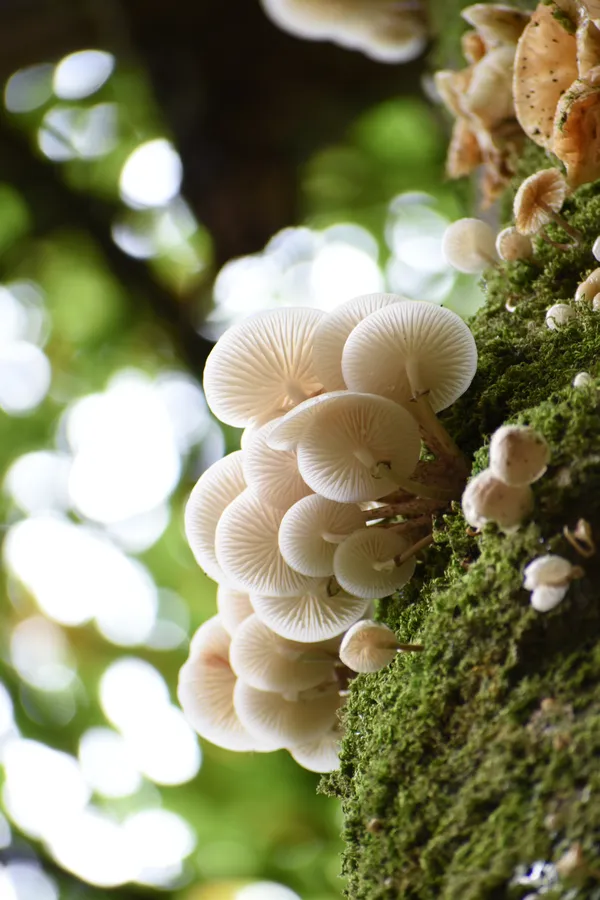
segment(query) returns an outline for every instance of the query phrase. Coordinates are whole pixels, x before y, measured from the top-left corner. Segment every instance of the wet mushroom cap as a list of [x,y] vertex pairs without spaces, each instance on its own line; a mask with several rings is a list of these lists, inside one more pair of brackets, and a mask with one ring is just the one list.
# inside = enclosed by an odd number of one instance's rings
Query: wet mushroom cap
[[243,456],[242,451],[237,451],[222,458],[203,473],[193,489],[186,505],[184,518],[186,538],[197,562],[209,577],[218,582],[227,580],[215,555],[215,533],[219,519],[226,508],[246,487],[243,472],[242,460]]
[[348,594],[340,590],[332,594],[327,593],[328,578],[311,592],[292,597],[276,597],[252,594],[252,602],[258,618],[277,634],[290,640],[305,643],[315,643],[339,636],[364,615],[369,601]]
[[384,624],[365,619],[356,623],[345,635],[340,648],[340,660],[353,671],[361,673],[371,673],[379,670],[392,662],[397,653],[398,643],[396,636],[393,631]]
[[287,698],[278,693],[259,691],[239,679],[234,690],[234,706],[237,714],[244,727],[258,740],[269,741],[288,748],[318,739],[333,727],[336,721],[336,715],[341,703],[337,687],[328,685],[322,689],[314,688],[299,694],[295,699]]
[[248,437],[243,455],[243,467],[245,479],[249,489],[265,504],[285,509],[313,492],[303,480],[298,469],[296,454],[292,451],[272,450],[268,444],[269,436],[278,423],[277,419],[261,427]]
[[544,225],[551,221],[551,212],[558,213],[562,207],[566,196],[567,184],[560,170],[553,168],[538,171],[524,180],[521,184],[515,196],[513,206],[516,228],[520,233],[529,235],[537,233]]
[[316,494],[301,500],[289,509],[283,517],[279,531],[279,546],[283,557],[292,568],[303,574],[315,577],[325,577],[333,574],[333,559],[336,547],[345,537],[364,525],[364,516],[358,506],[348,503],[338,503]]
[[239,591],[225,583],[220,583],[217,590],[217,609],[222,625],[227,632],[232,638],[239,626],[247,617],[253,614],[253,609],[251,605],[249,595],[245,592]]
[[495,234],[488,224],[476,218],[464,218],[451,223],[445,230],[442,242],[442,252],[447,262],[456,269],[461,272],[469,274],[477,274],[496,262]]
[[354,532],[344,543],[339,545],[334,555],[334,571],[337,582],[348,592],[370,600],[388,596],[408,582],[414,573],[416,559],[412,558],[399,566],[394,564],[394,559],[406,551],[410,546],[407,540],[392,530],[371,526]]
[[204,372],[204,390],[209,407],[222,422],[239,427],[245,427],[254,420],[264,423],[286,411],[321,389],[312,365],[312,344],[314,333],[323,315],[322,311],[306,307],[289,307],[272,309],[255,315],[232,327],[220,338],[208,357]]
[[533,483],[545,474],[550,457],[550,449],[543,435],[529,427],[508,425],[498,428],[492,436],[489,449],[490,469],[495,477],[510,485],[524,485]]
[[448,309],[422,301],[411,301],[391,305],[368,316],[351,332],[344,349],[342,367],[345,380],[350,390],[378,394],[407,406],[415,395],[428,392],[429,400],[434,411],[445,409],[467,390],[475,374],[477,366],[477,351],[474,339],[468,327],[461,318]]

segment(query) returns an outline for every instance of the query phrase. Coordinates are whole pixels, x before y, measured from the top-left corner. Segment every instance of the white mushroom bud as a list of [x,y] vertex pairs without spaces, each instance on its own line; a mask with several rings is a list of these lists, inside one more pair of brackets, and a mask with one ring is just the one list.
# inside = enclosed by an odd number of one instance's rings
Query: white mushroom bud
[[468,483],[462,496],[462,507],[465,518],[472,527],[480,529],[488,522],[495,522],[501,530],[507,533],[516,531],[524,520],[533,511],[533,494],[529,486],[510,486],[494,477],[491,470],[487,469],[474,476]]
[[337,547],[334,557],[334,569],[336,580],[350,594],[368,599],[375,599],[387,596],[407,583],[414,573],[415,561],[413,557],[404,562],[399,562],[399,558],[410,546],[406,539],[392,530],[371,526],[356,531]]
[[497,236],[495,245],[498,256],[505,261],[512,261],[528,259],[533,255],[533,245],[529,236],[521,234],[513,225],[500,231]]
[[571,580],[579,574],[578,570],[566,559],[554,554],[548,554],[536,558],[525,567],[523,587],[531,591],[541,587],[567,587]]
[[487,223],[475,218],[463,218],[452,223],[444,232],[442,243],[442,253],[448,264],[461,272],[469,274],[479,274],[486,268],[494,265],[497,261],[495,237],[493,230]]
[[580,372],[573,378],[572,385],[575,388],[581,389],[593,386],[595,383],[594,379],[589,373],[585,372]]
[[388,665],[394,658],[399,651],[421,651],[423,647],[417,644],[403,644],[398,641],[393,631],[384,624],[365,619],[358,622],[348,630],[341,644],[339,653],[341,661],[353,671],[361,673],[370,673],[375,672]]
[[509,485],[516,486],[531,484],[541,478],[546,471],[550,456],[550,449],[544,437],[532,428],[527,426],[505,425],[496,430],[491,438],[489,454],[489,467],[494,477]]
[[550,586],[542,585],[534,590],[531,594],[530,602],[532,607],[539,612],[547,612],[555,608],[564,598],[568,590],[568,586]]
[[576,316],[575,310],[570,306],[564,303],[556,303],[546,311],[545,318],[547,327],[551,330],[558,330],[565,325]]

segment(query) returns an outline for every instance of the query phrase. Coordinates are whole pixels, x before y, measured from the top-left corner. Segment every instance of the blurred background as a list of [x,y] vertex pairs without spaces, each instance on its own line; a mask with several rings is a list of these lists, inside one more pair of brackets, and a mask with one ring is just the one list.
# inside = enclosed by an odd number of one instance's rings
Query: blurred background
[[302,42],[276,29],[255,0],[67,0],[3,0],[0,6],[0,443],[0,899],[7,900],[94,900],[101,897],[211,900],[337,900],[343,889],[339,868],[341,814],[335,802],[317,794],[318,777],[298,767],[287,753],[239,756],[199,741],[176,706],[176,680],[195,627],[215,613],[214,586],[197,567],[182,535],[182,512],[187,496],[204,468],[238,446],[239,434],[216,423],[207,410],[200,383],[206,354],[223,330],[250,312],[280,304],[332,307],[351,296],[385,289],[471,313],[482,300],[475,280],[446,268],[439,246],[446,223],[467,210],[467,191],[442,179],[448,125],[435,103],[424,61],[388,66],[330,44]]

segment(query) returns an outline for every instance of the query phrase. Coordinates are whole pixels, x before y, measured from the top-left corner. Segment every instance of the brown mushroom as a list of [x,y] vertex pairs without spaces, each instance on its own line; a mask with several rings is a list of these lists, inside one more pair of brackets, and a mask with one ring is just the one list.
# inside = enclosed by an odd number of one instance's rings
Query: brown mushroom
[[582,80],[577,80],[564,95],[557,106],[554,122],[553,143],[552,148],[554,153],[565,165],[569,185],[574,188],[597,179],[600,175],[600,85],[594,85]]
[[541,170],[525,179],[520,186],[515,196],[513,208],[517,230],[522,234],[534,234],[540,231],[542,227],[552,221],[560,225],[575,241],[579,241],[581,235],[559,213],[565,199],[567,191],[567,185],[564,177],[558,168],[550,168]]
[[515,44],[518,40],[529,20],[531,14],[507,5],[498,4],[478,3],[463,9],[461,13],[462,18],[475,28],[477,33],[488,47],[500,44]]

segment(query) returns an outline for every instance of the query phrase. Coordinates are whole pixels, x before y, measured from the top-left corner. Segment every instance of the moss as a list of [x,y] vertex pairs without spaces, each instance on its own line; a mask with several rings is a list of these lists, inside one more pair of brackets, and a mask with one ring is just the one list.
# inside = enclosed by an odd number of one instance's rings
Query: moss
[[[555,862],[577,841],[590,865],[599,868],[600,806],[596,798],[600,785],[600,556],[582,561],[563,536],[563,527],[586,517],[600,542],[600,402],[596,388],[572,389],[570,380],[581,369],[600,376],[600,315],[579,304],[573,323],[554,333],[545,326],[544,311],[557,300],[571,302],[578,284],[596,265],[590,249],[600,229],[600,184],[581,187],[564,205],[565,216],[585,235],[582,244],[562,252],[538,239],[535,263],[506,263],[486,275],[487,303],[471,324],[480,353],[478,372],[471,388],[444,416],[447,426],[474,461],[474,471],[486,466],[488,435],[506,420],[532,424],[546,436],[553,451],[549,472],[534,486],[536,503],[533,521],[514,535],[504,536],[491,525],[477,538],[467,534],[458,503],[435,523],[435,542],[402,595],[383,601],[379,614],[403,638],[425,643],[426,653],[399,658],[387,670],[355,679],[345,717],[347,728],[340,771],[325,779],[323,789],[341,798],[345,817],[347,895],[354,900],[437,898],[444,900],[519,900],[533,891],[517,879],[537,860]],[[573,583],[564,602],[549,614],[535,614],[522,587],[522,569],[534,556],[550,551],[558,552],[585,568],[585,577]],[[551,162],[534,147],[523,156],[521,176]],[[597,881],[589,880],[577,889],[576,898],[599,897]],[[558,881],[549,897],[565,897],[567,887]],[[373,834],[365,826],[375,816],[382,826]],[[554,240],[565,240],[558,227],[549,231]]]

